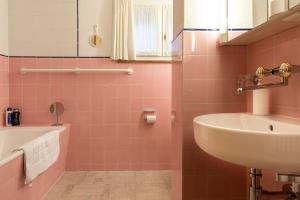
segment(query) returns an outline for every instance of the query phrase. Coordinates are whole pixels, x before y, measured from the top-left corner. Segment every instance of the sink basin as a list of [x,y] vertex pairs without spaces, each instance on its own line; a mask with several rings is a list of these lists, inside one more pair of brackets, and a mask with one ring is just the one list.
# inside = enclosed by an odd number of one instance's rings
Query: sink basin
[[240,113],[233,114],[215,114],[199,116],[194,119],[194,134],[196,142],[201,149],[213,156],[226,161],[240,165],[253,168],[273,170],[280,173],[300,173],[300,121],[276,116],[269,117]]

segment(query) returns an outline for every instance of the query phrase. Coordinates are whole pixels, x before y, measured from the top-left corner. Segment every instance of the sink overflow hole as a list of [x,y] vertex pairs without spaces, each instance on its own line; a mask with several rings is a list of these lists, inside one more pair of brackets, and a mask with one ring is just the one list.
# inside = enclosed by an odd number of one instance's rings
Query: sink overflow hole
[[269,127],[270,131],[273,131],[274,129],[273,125],[270,125]]

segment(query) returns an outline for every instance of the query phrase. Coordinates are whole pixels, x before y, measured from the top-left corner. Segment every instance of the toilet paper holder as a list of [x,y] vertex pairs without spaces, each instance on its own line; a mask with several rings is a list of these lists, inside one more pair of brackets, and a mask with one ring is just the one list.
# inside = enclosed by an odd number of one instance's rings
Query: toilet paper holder
[[155,113],[157,111],[154,109],[144,109],[144,113]]
[[151,125],[155,124],[157,119],[156,110],[154,109],[144,109],[143,113],[144,119],[147,124]]

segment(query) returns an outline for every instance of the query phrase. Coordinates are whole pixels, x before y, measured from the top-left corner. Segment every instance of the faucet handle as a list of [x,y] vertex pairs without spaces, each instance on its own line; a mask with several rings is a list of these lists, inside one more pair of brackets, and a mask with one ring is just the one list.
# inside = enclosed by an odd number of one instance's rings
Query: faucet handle
[[271,69],[265,68],[262,66],[258,67],[258,68],[256,72],[256,75],[258,82],[261,82],[264,78],[268,76],[276,74],[275,73],[277,69],[278,72],[278,68]]
[[266,69],[262,66],[261,66],[257,68],[256,72],[256,76],[258,80],[258,82],[262,81],[263,79],[266,75]]
[[281,78],[285,79],[289,78],[292,74],[293,66],[288,63],[282,63],[279,69],[279,71]]

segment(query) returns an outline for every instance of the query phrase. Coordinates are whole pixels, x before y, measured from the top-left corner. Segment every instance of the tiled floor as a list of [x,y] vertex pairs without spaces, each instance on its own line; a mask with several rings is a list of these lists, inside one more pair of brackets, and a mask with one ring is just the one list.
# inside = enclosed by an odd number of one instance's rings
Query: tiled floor
[[171,188],[170,171],[141,171],[139,172],[66,172],[48,194],[43,200],[170,200],[170,192]]

